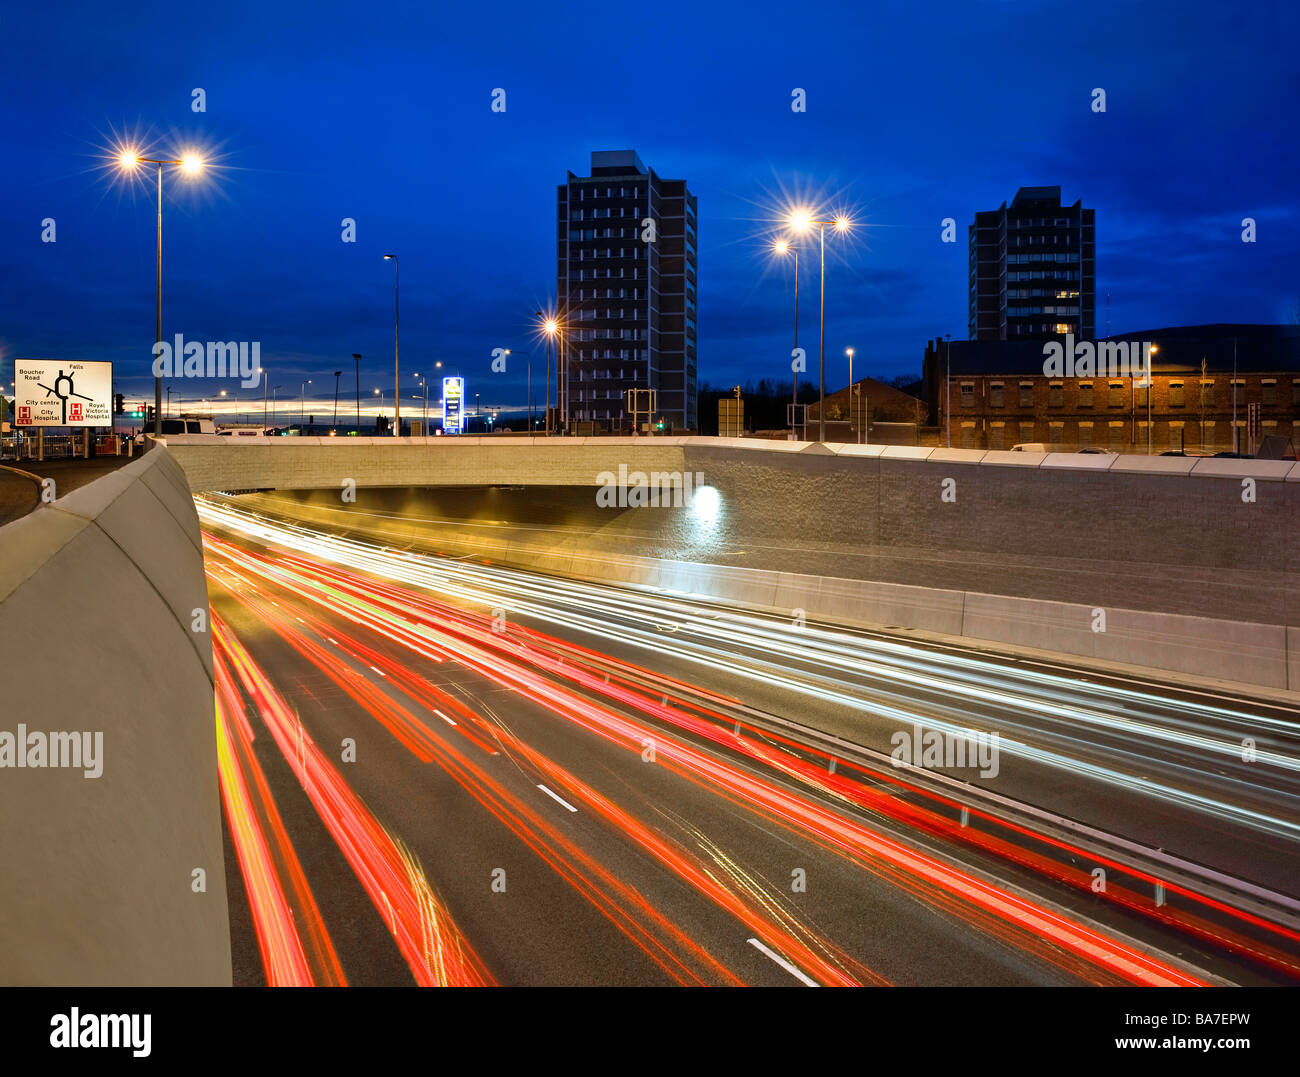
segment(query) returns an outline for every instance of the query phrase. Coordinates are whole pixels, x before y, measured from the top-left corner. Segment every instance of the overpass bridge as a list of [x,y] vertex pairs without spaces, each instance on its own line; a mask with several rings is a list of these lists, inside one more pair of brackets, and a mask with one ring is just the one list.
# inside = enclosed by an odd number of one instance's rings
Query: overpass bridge
[[[421,542],[435,534],[440,548],[554,572],[640,583],[817,616],[1060,652],[1284,689],[1300,687],[1300,462],[946,449],[693,437],[589,438],[484,437],[219,439],[178,435],[164,439],[195,493],[264,491],[261,506],[344,532],[380,518]],[[693,493],[688,504],[640,505],[632,498],[597,497],[593,487],[654,481],[677,475]]]

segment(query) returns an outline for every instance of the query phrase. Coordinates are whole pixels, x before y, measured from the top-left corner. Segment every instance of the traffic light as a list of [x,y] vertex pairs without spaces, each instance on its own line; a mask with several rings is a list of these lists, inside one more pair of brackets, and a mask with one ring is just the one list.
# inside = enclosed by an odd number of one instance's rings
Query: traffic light
[[119,393],[114,396],[114,411],[115,415],[121,415],[125,414],[124,399],[124,394]]
[[155,409],[154,405],[149,405],[146,407],[145,422],[145,428],[152,428],[155,423]]

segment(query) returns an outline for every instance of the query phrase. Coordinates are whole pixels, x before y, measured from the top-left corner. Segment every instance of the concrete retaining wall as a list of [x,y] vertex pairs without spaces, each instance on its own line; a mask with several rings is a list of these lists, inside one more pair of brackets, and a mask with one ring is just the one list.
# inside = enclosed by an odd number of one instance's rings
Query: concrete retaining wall
[[[320,496],[262,495],[237,499],[244,509],[289,517],[306,525],[356,533],[399,546],[412,538],[449,554],[465,554],[552,574],[618,582],[700,595],[785,613],[800,609],[808,616],[1033,649],[1280,690],[1300,691],[1300,628],[1277,625],[933,587],[651,556],[641,552],[652,544],[637,533],[583,529],[574,523],[548,528],[479,520],[419,520],[408,503],[401,522],[395,522],[373,496],[356,503],[365,516],[359,518],[351,507]],[[642,521],[667,520],[667,513],[638,509]]]
[[[184,473],[164,449],[156,449],[138,461],[0,529],[0,658],[5,672],[0,702],[0,734],[78,732],[102,736],[102,775],[88,779],[84,769],[0,766],[0,985],[230,985],[231,963],[216,755],[210,635],[191,631],[192,610],[208,608],[198,523]],[[206,892],[194,893],[193,870],[206,872]]]

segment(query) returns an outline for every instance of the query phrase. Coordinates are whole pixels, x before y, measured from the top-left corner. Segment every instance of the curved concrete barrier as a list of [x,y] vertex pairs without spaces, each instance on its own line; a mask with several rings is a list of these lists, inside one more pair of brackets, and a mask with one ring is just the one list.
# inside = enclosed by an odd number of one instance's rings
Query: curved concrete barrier
[[1300,628],[1279,623],[1063,601],[1018,595],[992,594],[968,588],[914,585],[833,574],[834,562],[808,554],[808,571],[793,571],[756,565],[737,565],[663,556],[663,534],[675,534],[672,516],[654,511],[642,515],[647,531],[590,528],[591,517],[579,515],[569,529],[488,519],[400,518],[384,514],[382,505],[369,505],[360,526],[352,506],[321,498],[286,499],[265,496],[240,499],[249,510],[287,516],[304,525],[349,532],[380,526],[384,542],[431,541],[435,549],[548,573],[690,593],[781,613],[802,610],[806,616],[1073,656],[1134,669],[1145,668],[1280,691],[1300,692]]
[[[5,679],[0,704],[0,985],[230,985],[231,962],[216,754],[208,607],[198,523],[184,473],[162,448],[0,530],[0,653]],[[197,610],[203,613],[202,631],[193,631]]]

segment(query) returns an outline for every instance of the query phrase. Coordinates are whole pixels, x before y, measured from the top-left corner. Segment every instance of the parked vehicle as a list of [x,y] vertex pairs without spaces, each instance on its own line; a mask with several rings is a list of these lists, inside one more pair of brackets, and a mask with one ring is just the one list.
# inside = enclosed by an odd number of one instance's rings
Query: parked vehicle
[[1010,451],[1017,452],[1030,452],[1047,453],[1052,450],[1044,443],[1021,443],[1013,446]]
[[188,434],[210,434],[214,436],[217,432],[212,418],[193,416],[184,416],[179,418],[165,418],[161,420],[161,432],[162,436]]
[[1216,455],[1207,451],[1191,449],[1184,450],[1170,450],[1161,452],[1159,456],[1178,457],[1186,457],[1207,458]]
[[1086,454],[1117,455],[1116,451],[1111,449],[1095,446],[1084,447],[1079,449],[1077,453]]

